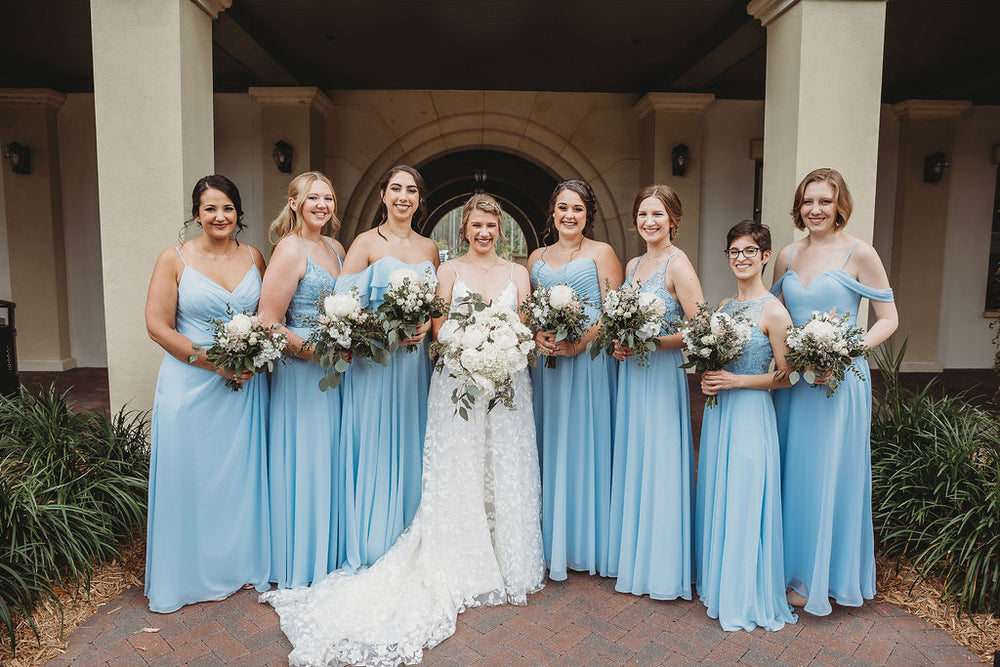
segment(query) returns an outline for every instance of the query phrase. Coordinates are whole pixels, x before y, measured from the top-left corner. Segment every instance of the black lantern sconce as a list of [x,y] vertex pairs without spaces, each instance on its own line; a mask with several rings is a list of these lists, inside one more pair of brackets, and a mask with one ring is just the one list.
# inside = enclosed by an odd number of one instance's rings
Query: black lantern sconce
[[924,166],[923,179],[925,183],[936,183],[942,180],[946,168],[950,166],[944,153],[939,151],[926,156],[924,160]]
[[9,164],[12,172],[16,174],[30,174],[30,148],[15,142],[11,142],[5,146],[4,157]]
[[683,176],[685,173],[691,160],[689,147],[684,144],[678,144],[672,149],[671,157],[672,175],[677,176]]
[[292,165],[294,153],[294,149],[292,145],[282,140],[278,140],[275,145],[272,155],[279,171],[283,173],[290,173],[292,170]]

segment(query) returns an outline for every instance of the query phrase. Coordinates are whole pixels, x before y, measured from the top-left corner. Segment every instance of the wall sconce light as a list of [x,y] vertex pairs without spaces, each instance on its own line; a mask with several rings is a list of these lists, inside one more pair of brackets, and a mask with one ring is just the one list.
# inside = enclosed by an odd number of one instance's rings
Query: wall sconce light
[[678,144],[672,149],[671,157],[672,175],[677,176],[683,176],[691,160],[689,147],[684,144]]
[[11,142],[5,146],[4,157],[9,164],[12,172],[16,174],[30,174],[30,148],[15,142]]
[[925,183],[936,183],[942,180],[945,169],[950,166],[944,153],[939,151],[926,156],[924,160],[924,168],[923,179]]
[[283,173],[290,173],[292,170],[292,164],[294,152],[293,146],[283,140],[279,140],[275,144],[274,150],[272,156],[279,171]]

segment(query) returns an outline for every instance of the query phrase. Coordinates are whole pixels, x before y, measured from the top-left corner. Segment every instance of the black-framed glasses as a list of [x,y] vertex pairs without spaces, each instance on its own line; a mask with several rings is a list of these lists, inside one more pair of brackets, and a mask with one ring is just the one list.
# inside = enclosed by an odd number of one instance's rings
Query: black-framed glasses
[[734,260],[738,259],[741,254],[747,259],[754,259],[760,252],[760,248],[755,246],[749,246],[743,249],[731,248],[723,252],[731,259]]

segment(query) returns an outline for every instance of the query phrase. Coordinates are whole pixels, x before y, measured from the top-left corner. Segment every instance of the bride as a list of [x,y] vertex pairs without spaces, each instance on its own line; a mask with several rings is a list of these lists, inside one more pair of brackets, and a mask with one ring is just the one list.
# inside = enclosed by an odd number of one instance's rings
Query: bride
[[[420,662],[424,648],[431,648],[455,633],[457,614],[472,605],[526,604],[526,595],[544,587],[545,572],[540,525],[540,484],[530,385],[526,370],[513,376],[515,410],[499,405],[487,413],[485,397],[476,401],[467,421],[456,415],[451,393],[459,384],[444,371],[435,373],[431,381],[424,452],[421,503],[412,523],[382,557],[367,569],[334,572],[309,588],[271,591],[260,596],[280,613],[281,627],[294,646],[288,662],[293,665],[326,665],[349,664],[388,665]],[[496,255],[502,209],[490,195],[476,194],[463,206],[460,238],[469,244],[469,252],[439,267],[437,293],[450,302],[471,293],[514,311],[530,290],[527,270]],[[435,335],[443,321],[434,321]]]

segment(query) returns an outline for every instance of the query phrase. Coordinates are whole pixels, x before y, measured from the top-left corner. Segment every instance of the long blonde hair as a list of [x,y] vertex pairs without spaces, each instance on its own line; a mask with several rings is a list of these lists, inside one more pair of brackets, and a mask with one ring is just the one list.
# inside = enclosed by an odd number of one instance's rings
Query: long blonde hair
[[[269,241],[274,245],[287,236],[298,233],[303,224],[296,214],[296,210],[300,210],[313,184],[318,180],[329,186],[333,196],[333,210],[331,218],[320,232],[325,235],[331,236],[339,230],[340,222],[336,215],[337,205],[337,195],[330,180],[322,173],[313,171],[300,174],[291,180],[288,189],[288,200],[282,210],[269,227]],[[295,209],[291,208],[290,200],[295,200]]]

